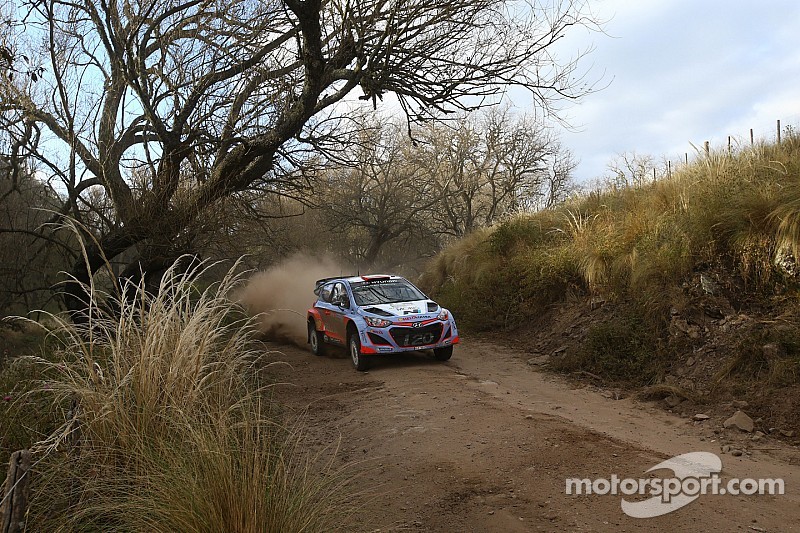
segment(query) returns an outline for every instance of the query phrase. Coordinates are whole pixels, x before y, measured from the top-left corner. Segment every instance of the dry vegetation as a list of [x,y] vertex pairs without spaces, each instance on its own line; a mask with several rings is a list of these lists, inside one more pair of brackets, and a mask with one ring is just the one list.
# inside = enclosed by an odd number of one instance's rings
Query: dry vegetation
[[463,326],[476,330],[517,329],[517,339],[531,342],[542,330],[551,330],[555,310],[594,302],[605,307],[595,315],[575,349],[551,360],[551,365],[563,370],[591,372],[607,381],[643,384],[661,384],[686,356],[716,335],[718,360],[702,388],[740,393],[747,388],[728,384],[736,379],[760,386],[795,386],[800,380],[800,336],[797,331],[798,266],[796,260],[800,240],[800,138],[790,129],[780,145],[764,143],[732,153],[711,153],[657,181],[622,187],[609,186],[577,197],[553,209],[509,219],[486,230],[475,232],[439,254],[422,277],[422,285],[453,309]]
[[[14,408],[1,413],[17,417],[2,420],[3,431],[12,425],[40,425],[36,430],[50,433],[32,446],[37,466],[27,529],[39,531],[328,531],[344,525],[347,477],[298,449],[299,435],[269,399],[269,385],[263,373],[269,355],[253,338],[253,326],[227,297],[239,282],[232,274],[202,292],[195,281],[204,273],[200,266],[184,274],[169,270],[155,296],[145,292],[142,286],[127,285],[121,297],[119,319],[94,318],[81,327],[52,316],[56,324],[50,333],[51,350],[45,356],[17,358],[13,363],[17,383]],[[24,419],[33,407],[48,409],[48,420]],[[34,383],[18,378],[40,376]],[[5,457],[5,445],[20,445],[3,439]]]

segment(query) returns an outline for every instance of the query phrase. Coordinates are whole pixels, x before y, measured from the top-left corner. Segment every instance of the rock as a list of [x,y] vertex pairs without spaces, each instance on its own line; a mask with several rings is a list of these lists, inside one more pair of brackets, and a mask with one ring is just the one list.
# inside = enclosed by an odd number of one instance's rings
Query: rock
[[711,278],[704,274],[700,274],[700,283],[703,290],[708,294],[712,295],[716,294],[719,290],[718,286]]
[[731,417],[724,421],[723,425],[726,429],[731,428],[735,428],[748,433],[753,431],[754,427],[754,421],[747,414],[740,410],[737,410]]
[[710,419],[710,416],[706,415],[707,414],[698,413],[700,414],[696,414],[691,418],[695,421],[704,421]]
[[732,402],[732,406],[737,409],[743,409],[749,407],[749,403],[747,401],[741,400],[736,400]]
[[705,314],[711,318],[720,319],[724,318],[724,314],[719,307],[714,306],[710,305],[703,305],[702,307]]
[[557,355],[566,351],[567,347],[566,345],[563,345],[553,351],[553,355]]
[[755,431],[754,435],[757,437],[761,438],[765,436],[765,433],[761,431]]
[[800,268],[791,248],[785,245],[782,245],[776,251],[773,263],[778,270],[786,277],[797,277],[800,273]]
[[673,408],[678,406],[683,400],[683,399],[678,396],[673,394],[665,398],[665,402],[668,407]]
[[688,333],[691,327],[685,319],[675,318],[672,322],[676,329],[684,333]]
[[527,360],[527,364],[533,366],[541,366],[546,365],[548,361],[548,357],[545,355],[539,355],[539,356],[531,358]]
[[780,433],[782,436],[790,438],[795,436],[795,432],[791,430],[780,430]]
[[534,416],[530,414],[526,415],[525,414],[525,419],[528,420],[533,420],[534,418]]
[[594,310],[598,309],[603,306],[606,302],[604,299],[592,299],[590,303],[590,310]]
[[690,356],[686,361],[686,366],[688,367],[692,367],[695,363],[696,362],[695,358]]
[[731,446],[729,445],[725,445],[721,446],[721,452],[724,453],[729,453],[731,450]]
[[730,452],[732,456],[738,457],[743,455],[743,451],[738,449],[732,449]]

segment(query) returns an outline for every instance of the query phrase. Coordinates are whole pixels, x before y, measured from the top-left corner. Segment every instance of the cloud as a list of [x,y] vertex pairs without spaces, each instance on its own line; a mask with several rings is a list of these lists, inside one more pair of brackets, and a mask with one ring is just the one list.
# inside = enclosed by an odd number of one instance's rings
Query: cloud
[[590,57],[595,69],[604,70],[614,80],[609,87],[569,109],[568,114],[578,131],[564,134],[565,143],[581,161],[576,173],[579,179],[587,180],[602,174],[609,160],[619,153],[633,151],[678,158],[691,149],[689,142],[697,144],[707,140],[723,144],[729,135],[748,137],[751,126],[760,137],[774,135],[775,120],[780,118],[786,124],[800,122],[800,97],[795,95],[800,79],[800,36],[795,23],[800,19],[800,3],[786,0],[766,4],[707,0],[701,3],[682,0],[631,3],[615,0],[599,3],[598,16],[611,19],[606,27],[610,37],[594,35],[596,50]]

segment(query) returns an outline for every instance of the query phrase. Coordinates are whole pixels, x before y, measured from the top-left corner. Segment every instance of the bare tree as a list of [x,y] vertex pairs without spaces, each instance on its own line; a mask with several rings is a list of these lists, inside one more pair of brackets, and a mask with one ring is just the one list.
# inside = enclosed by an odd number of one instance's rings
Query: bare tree
[[30,169],[23,169],[14,177],[4,159],[0,158],[0,317],[12,314],[23,314],[30,310],[47,308],[52,311],[53,287],[57,280],[59,272],[77,258],[71,248],[75,243],[65,243],[61,235],[55,238],[47,233],[42,233],[42,226],[50,217],[48,210],[57,209],[59,205],[59,198],[47,185],[34,178]]
[[553,132],[529,116],[514,117],[508,109],[493,109],[477,117],[463,117],[450,127],[434,124],[427,126],[421,135],[423,142],[421,150],[427,166],[437,178],[440,188],[448,192],[442,198],[441,208],[434,213],[444,234],[461,236],[477,228],[490,225],[503,216],[520,211],[547,207],[563,198],[571,183],[571,173],[575,166],[570,153],[563,149]]
[[433,173],[419,162],[413,141],[405,135],[397,124],[382,124],[373,122],[365,126],[361,141],[351,146],[346,165],[332,166],[325,170],[319,187],[321,199],[320,206],[327,214],[327,227],[340,234],[340,239],[351,244],[351,254],[357,262],[366,266],[372,266],[385,246],[399,239],[409,239],[435,233],[431,225],[431,213],[440,207],[448,191],[439,187]]
[[608,165],[608,169],[610,173],[604,180],[607,185],[614,188],[641,187],[654,181],[653,172],[656,164],[652,156],[638,154],[634,152],[626,152],[616,156]]
[[[575,26],[595,26],[578,1],[556,0],[550,4],[477,0],[456,0],[444,3],[419,0],[228,0],[129,0],[89,1],[37,0],[16,5],[8,12],[11,21],[0,50],[5,67],[0,72],[0,118],[13,166],[24,156],[36,159],[43,170],[60,180],[66,199],[60,213],[80,217],[79,201],[92,186],[100,185],[115,209],[111,224],[86,241],[88,261],[78,260],[71,270],[77,282],[87,282],[105,261],[132,249],[136,256],[121,273],[123,277],[156,270],[179,254],[192,249],[206,212],[231,195],[254,189],[284,193],[302,182],[295,170],[309,160],[310,153],[325,154],[343,126],[339,118],[348,106],[336,105],[356,89],[374,106],[388,92],[396,94],[410,125],[455,110],[473,109],[508,85],[527,87],[542,109],[549,110],[554,100],[576,98],[591,91],[577,71],[577,57],[559,63],[552,53],[553,44]],[[83,309],[85,296],[77,283],[66,284],[66,305],[73,310]],[[147,176],[142,187],[134,186],[134,172]]]
[[324,227],[338,232],[340,242],[350,243],[350,257],[365,266],[371,265],[383,254],[383,266],[392,265],[393,260],[423,257],[437,252],[447,237],[463,235],[476,228],[490,225],[500,218],[514,212],[546,208],[563,199],[571,191],[573,160],[550,130],[527,117],[516,118],[507,110],[493,109],[488,112],[462,117],[447,124],[430,124],[410,136],[404,135],[397,124],[368,121],[362,125],[360,138],[342,149],[341,164],[328,166],[316,180],[320,206],[326,214]]
[[570,150],[565,149],[557,139],[551,139],[550,149],[546,162],[546,168],[540,174],[540,181],[538,194],[529,195],[522,201],[522,208],[527,211],[532,211],[550,208],[564,201],[571,195],[578,191],[578,186],[574,180],[573,173],[578,164]]

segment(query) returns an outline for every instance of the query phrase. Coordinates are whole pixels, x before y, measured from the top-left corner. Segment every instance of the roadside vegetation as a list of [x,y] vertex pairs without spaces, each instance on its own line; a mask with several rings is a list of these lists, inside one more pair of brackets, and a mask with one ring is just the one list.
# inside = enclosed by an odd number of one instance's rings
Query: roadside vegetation
[[571,307],[594,313],[575,345],[550,358],[550,366],[566,372],[586,372],[607,383],[662,385],[689,355],[714,351],[713,372],[684,387],[741,394],[753,385],[786,387],[800,384],[800,334],[797,328],[800,234],[800,137],[790,128],[780,143],[762,143],[732,152],[712,152],[656,180],[614,180],[542,212],[517,215],[454,243],[433,260],[422,277],[422,285],[454,311],[463,327],[476,331],[517,331],[513,337],[529,348],[552,326],[552,320]]
[[27,523],[28,531],[330,531],[346,524],[348,477],[317,458],[307,456],[299,445],[300,431],[270,400],[269,381],[263,371],[270,365],[270,355],[254,339],[251,321],[227,298],[239,281],[232,273],[205,290],[198,289],[205,267],[197,266],[184,273],[170,268],[154,295],[147,293],[142,285],[126,285],[121,295],[111,298],[119,307],[117,319],[93,317],[78,327],[53,315],[41,355],[18,357],[0,366],[0,382],[8,398],[0,410],[2,456],[23,447],[33,450],[33,484]]

